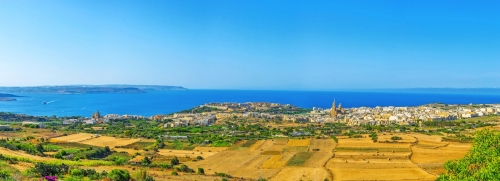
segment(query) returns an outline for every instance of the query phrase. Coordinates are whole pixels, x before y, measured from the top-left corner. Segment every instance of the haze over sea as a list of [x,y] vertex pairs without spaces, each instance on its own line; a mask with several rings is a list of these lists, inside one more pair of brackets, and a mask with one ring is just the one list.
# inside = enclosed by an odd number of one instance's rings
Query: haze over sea
[[[371,91],[269,91],[245,90],[196,90],[151,92],[144,94],[15,94],[26,97],[16,97],[17,101],[11,102],[0,102],[0,111],[41,116],[81,116],[90,117],[93,112],[99,111],[103,114],[122,114],[149,116],[160,114],[166,114],[188,109],[203,104],[213,102],[267,102],[289,104],[305,108],[319,107],[324,108],[330,108],[334,98],[346,108],[352,107],[399,106],[417,106],[430,103],[463,104],[487,104],[500,103],[500,95],[497,91],[479,90],[429,91],[423,90]],[[43,105],[44,100],[48,103]]]

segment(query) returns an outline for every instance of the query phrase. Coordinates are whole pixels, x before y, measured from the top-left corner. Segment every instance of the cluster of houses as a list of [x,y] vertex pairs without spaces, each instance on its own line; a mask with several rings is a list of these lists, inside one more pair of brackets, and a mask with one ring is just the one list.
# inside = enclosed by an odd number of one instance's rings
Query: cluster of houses
[[500,106],[477,107],[469,106],[462,107],[457,105],[451,105],[444,107],[419,106],[417,107],[396,107],[392,106],[382,107],[373,107],[375,108],[366,107],[352,108],[344,109],[344,114],[332,116],[329,110],[314,109],[310,115],[314,115],[311,121],[322,122],[329,121],[345,123],[348,125],[387,125],[391,124],[408,125],[412,125],[420,123],[424,121],[445,121],[469,118],[500,114]]
[[[334,101],[334,105],[329,109],[315,108],[307,114],[276,114],[262,110],[285,108],[290,109],[295,107],[288,104],[283,105],[281,104],[256,102],[258,103],[211,103],[202,105],[199,107],[209,107],[218,109],[211,112],[195,113],[176,113],[168,116],[158,115],[149,118],[157,121],[164,120],[168,120],[163,126],[166,128],[187,126],[191,125],[208,126],[213,124],[218,120],[224,120],[240,118],[249,118],[263,120],[276,120],[289,122],[316,123],[344,123],[351,126],[358,125],[387,125],[391,124],[408,125],[420,124],[424,121],[444,121],[485,116],[487,115],[500,114],[500,105],[474,106],[447,105],[446,107],[440,106],[394,107],[395,106],[377,107],[369,107],[343,108],[340,104],[337,108]],[[101,116],[99,112],[92,114],[92,118],[80,119],[70,119],[62,121],[64,125],[76,124],[80,122],[84,124],[102,124],[107,123],[111,120],[130,119],[139,119],[144,117],[140,116],[136,116],[112,114]],[[33,122],[28,124],[42,124]]]

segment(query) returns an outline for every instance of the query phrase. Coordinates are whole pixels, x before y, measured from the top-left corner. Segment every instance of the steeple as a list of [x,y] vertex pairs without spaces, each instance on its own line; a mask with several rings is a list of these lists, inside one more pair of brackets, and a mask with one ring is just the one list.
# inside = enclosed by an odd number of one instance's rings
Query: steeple
[[334,99],[331,110],[330,111],[330,115],[333,117],[335,117],[337,113],[336,104],[336,100]]

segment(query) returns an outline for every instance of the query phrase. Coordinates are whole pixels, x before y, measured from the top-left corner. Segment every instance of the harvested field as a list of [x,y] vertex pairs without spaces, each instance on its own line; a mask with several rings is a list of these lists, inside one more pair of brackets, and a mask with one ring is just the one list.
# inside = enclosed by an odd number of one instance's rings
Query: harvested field
[[312,157],[313,153],[311,152],[298,152],[285,164],[288,166],[301,166]]
[[419,141],[419,142],[423,141],[432,142],[440,142],[442,141],[442,137],[441,136],[433,135],[428,135],[417,133],[412,133],[407,135],[412,136],[413,136],[417,138]]
[[353,148],[357,148],[354,150],[362,150],[365,148],[375,148],[379,149],[386,148],[392,149],[390,148],[407,148],[411,147],[409,143],[373,143],[373,141],[369,138],[352,138],[350,139],[339,139],[339,142],[336,147],[335,150],[340,150],[345,147]]
[[104,136],[100,136],[100,137],[80,142],[80,143],[97,146],[101,147],[110,146],[108,147],[113,148],[116,146],[124,146],[129,145],[136,142],[140,141],[140,139],[120,139],[112,137]]
[[308,147],[304,146],[287,146],[283,148],[283,151],[288,152],[306,152],[308,151]]
[[250,151],[258,150],[259,147],[267,141],[265,140],[258,140],[258,141],[247,149]]
[[160,149],[158,153],[158,154],[166,156],[170,156],[174,157],[175,156],[180,157],[184,157],[195,158],[198,156],[202,156],[203,158],[207,158],[217,153],[218,152],[201,152],[197,151],[181,150],[174,150]]
[[305,167],[322,168],[328,161],[328,160],[332,158],[334,154],[330,152],[331,153],[325,152],[310,152],[308,153],[312,153],[312,156],[301,166]]
[[240,147],[246,142],[244,141],[239,141],[229,147],[227,150],[236,150],[240,149]]
[[[259,145],[254,149],[257,151],[268,151],[273,145],[273,141],[271,140],[265,140],[264,142]],[[249,148],[250,151],[253,148]],[[256,145],[255,143],[254,146]]]
[[300,140],[294,139],[290,139],[287,143],[286,145],[289,146],[301,146],[305,147],[309,146],[309,145],[311,141],[310,139]]
[[25,153],[22,151],[15,151],[11,150],[1,147],[0,148],[0,154],[8,155],[11,156],[22,157],[37,161],[44,161],[53,159],[54,158],[42,157],[33,155]]
[[394,159],[409,159],[411,154],[412,153],[408,151],[404,152],[381,152],[377,153],[376,151],[370,152],[365,152],[345,151],[340,151],[335,153],[335,157],[338,158],[345,158],[360,159],[364,158],[369,159],[385,159],[389,158]]
[[228,147],[196,147],[192,150],[196,151],[203,152],[220,152],[228,149]]
[[416,147],[412,147],[413,153],[411,160],[411,161],[415,163],[444,163],[445,161],[457,159],[464,157],[465,155],[469,150],[471,146],[471,144],[463,143],[451,143],[446,146],[434,149],[422,148]]
[[250,147],[255,144],[258,140],[247,140],[246,142],[241,145],[241,147]]
[[324,152],[333,152],[333,151],[337,144],[333,139],[312,139],[309,147],[309,151],[313,151],[313,149],[320,149],[317,151]]
[[274,140],[274,145],[286,145],[287,144],[289,140],[287,139],[274,139],[273,142]]
[[287,145],[281,144],[283,145],[277,145],[275,144],[270,147],[272,148],[269,148],[269,151],[277,151],[282,152],[286,146]]
[[384,135],[382,134],[378,134],[378,140],[379,142],[388,141],[392,142],[394,140],[390,139],[395,136],[400,137],[403,139],[401,140],[397,140],[398,143],[413,143],[417,141],[415,138],[415,137],[409,135],[403,134],[388,134]]
[[326,169],[322,168],[317,168],[295,167],[285,167],[275,176],[270,179],[270,181],[288,181],[309,180],[322,180],[326,179],[331,180],[331,175]]
[[200,161],[194,162],[190,162],[184,163],[191,168],[196,168],[200,167],[205,169],[205,173],[210,174],[214,174],[214,172],[218,172],[227,173],[234,170],[255,158],[255,157],[259,155],[259,152],[241,151],[225,150],[227,151],[218,152],[211,156]]
[[258,155],[252,159],[231,172],[229,172],[229,174],[236,177],[255,178],[259,178],[260,176],[261,170],[262,172],[262,176],[265,178],[270,178],[275,175],[281,170],[279,169],[260,169],[260,166],[267,160],[273,156],[269,155]]
[[347,163],[345,163],[345,159],[333,158],[327,163],[326,167],[333,172],[334,180],[416,180],[435,180],[436,177],[419,168],[418,166],[412,163],[408,160],[392,160],[382,159],[356,160],[351,160],[347,159]]
[[287,163],[295,154],[296,153],[290,152],[286,152],[281,155],[275,155],[273,156],[261,165],[261,168],[266,169],[276,169],[284,167]]
[[83,133],[76,133],[78,134],[74,134],[66,136],[59,137],[53,138],[50,139],[50,142],[79,142],[84,141],[90,139],[91,139],[95,136],[93,134]]
[[262,155],[279,155],[283,152],[279,151],[265,151],[260,154]]

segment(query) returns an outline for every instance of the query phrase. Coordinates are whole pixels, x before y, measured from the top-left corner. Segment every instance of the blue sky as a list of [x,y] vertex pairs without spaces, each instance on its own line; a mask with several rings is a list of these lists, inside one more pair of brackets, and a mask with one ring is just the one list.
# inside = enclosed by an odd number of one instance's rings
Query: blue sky
[[500,87],[500,2],[494,1],[300,1],[259,0],[239,1],[226,0],[208,1],[173,0],[169,1],[22,1],[0,1],[0,86],[9,86],[84,84],[145,84],[176,85],[197,89],[255,89],[278,90],[323,90],[346,89],[426,87]]

